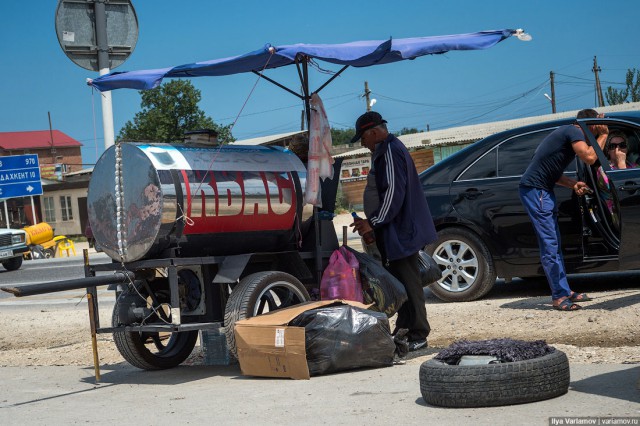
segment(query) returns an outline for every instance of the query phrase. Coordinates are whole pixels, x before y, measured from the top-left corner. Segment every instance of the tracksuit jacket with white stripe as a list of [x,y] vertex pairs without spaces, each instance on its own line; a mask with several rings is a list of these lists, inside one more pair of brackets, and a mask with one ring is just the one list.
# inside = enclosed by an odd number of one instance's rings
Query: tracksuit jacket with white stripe
[[379,199],[379,207],[367,218],[374,229],[382,231],[387,257],[391,261],[404,258],[416,253],[426,245],[436,240],[436,233],[431,214],[412,158],[403,143],[390,133],[387,138],[376,146],[372,159]]

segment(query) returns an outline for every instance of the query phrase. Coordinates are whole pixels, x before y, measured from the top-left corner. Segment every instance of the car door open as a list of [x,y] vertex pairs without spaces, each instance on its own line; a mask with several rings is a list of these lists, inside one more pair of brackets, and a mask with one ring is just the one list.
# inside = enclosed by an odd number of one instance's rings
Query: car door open
[[624,133],[628,139],[629,158],[633,159],[640,151],[640,127],[623,120],[601,119],[599,120],[581,120],[579,124],[587,136],[588,142],[595,148],[599,161],[590,166],[580,162],[579,179],[584,181],[594,190],[593,194],[585,195],[581,202],[583,225],[583,241],[586,260],[597,260],[614,257],[618,258],[619,268],[623,270],[640,268],[640,169],[630,162],[630,168],[618,169],[610,165],[607,154],[600,149],[594,137],[588,130],[587,126],[591,124],[607,124],[610,132],[617,131]]

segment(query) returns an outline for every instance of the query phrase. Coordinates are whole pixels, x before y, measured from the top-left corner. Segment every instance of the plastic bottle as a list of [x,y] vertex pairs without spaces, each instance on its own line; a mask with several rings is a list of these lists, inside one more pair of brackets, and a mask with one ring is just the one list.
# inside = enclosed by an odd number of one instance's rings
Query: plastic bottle
[[[362,235],[363,240],[365,244],[370,245],[374,243],[376,241],[374,231],[373,233],[373,230]],[[364,219],[357,215],[355,211],[351,213],[355,223],[359,221],[364,220]]]

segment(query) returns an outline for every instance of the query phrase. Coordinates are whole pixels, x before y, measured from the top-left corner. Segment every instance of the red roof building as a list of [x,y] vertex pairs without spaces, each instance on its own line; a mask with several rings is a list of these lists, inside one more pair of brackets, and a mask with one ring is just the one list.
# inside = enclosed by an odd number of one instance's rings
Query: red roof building
[[39,131],[7,132],[0,132],[0,156],[32,154],[37,154],[41,168],[41,177],[46,179],[55,170],[66,172],[78,171],[82,168],[81,143],[62,132],[58,130],[43,130]]
[[4,200],[5,205],[0,212],[0,225],[18,228],[40,222],[47,221],[55,230],[57,235],[80,235],[87,217],[86,208],[87,181],[80,184],[73,182],[68,183],[65,174],[82,169],[81,143],[58,130],[41,130],[43,131],[0,132],[0,157],[14,155],[37,154],[39,162],[44,194],[40,196],[30,197],[15,197]]

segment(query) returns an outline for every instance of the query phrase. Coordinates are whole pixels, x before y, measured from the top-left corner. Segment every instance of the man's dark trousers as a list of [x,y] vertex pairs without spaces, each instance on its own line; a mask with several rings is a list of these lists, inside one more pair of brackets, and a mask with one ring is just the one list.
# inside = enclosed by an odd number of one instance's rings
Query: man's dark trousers
[[394,333],[400,329],[409,329],[407,336],[409,341],[422,341],[426,339],[430,331],[430,327],[427,317],[425,304],[426,300],[421,281],[418,264],[418,252],[413,255],[394,261],[384,262],[385,268],[402,283],[407,293],[408,299],[400,308],[397,313],[397,318]]

